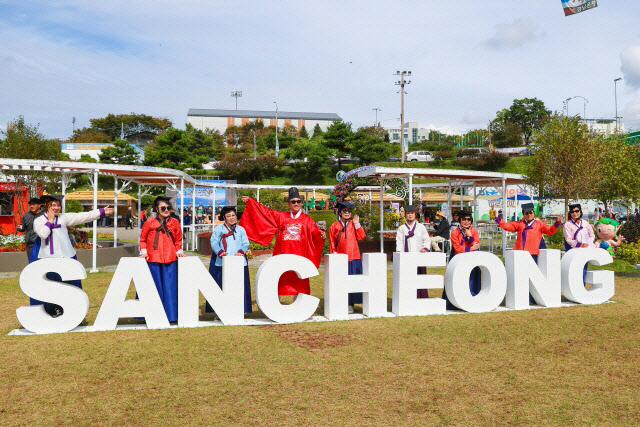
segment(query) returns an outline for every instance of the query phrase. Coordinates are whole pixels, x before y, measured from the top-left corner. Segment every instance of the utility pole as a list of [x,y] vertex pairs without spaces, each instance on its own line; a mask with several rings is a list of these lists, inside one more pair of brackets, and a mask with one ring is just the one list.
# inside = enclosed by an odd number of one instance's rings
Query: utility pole
[[374,123],[374,127],[377,127],[378,125],[378,121],[377,117],[378,115],[378,111],[382,111],[381,110],[380,108],[373,108],[374,111],[375,109],[375,116],[376,118]]
[[410,84],[412,81],[405,81],[405,76],[411,76],[411,71],[396,71],[395,75],[401,76],[401,80],[397,81],[395,84],[400,86],[401,100],[401,132],[402,156],[402,163],[405,163],[406,151],[404,136],[405,121],[404,106],[404,97],[405,93],[404,88],[405,84]]
[[254,154],[254,159],[255,161],[257,157],[256,146],[256,134],[255,130],[251,130],[252,133],[253,131],[253,136]]
[[235,108],[237,111],[237,101],[239,97],[242,97],[242,91],[236,90],[232,90],[231,93],[231,97],[234,97],[235,99]]
[[621,78],[618,78],[614,79],[614,87],[615,107],[615,112],[616,128],[616,132],[617,132],[619,124],[619,120],[617,106],[617,82],[621,80]]
[[273,101],[276,106],[275,114],[276,118],[276,157],[280,156],[279,155],[279,151],[278,134],[278,106],[277,102]]
[[124,139],[124,125],[122,121],[121,123],[121,139],[125,140]]

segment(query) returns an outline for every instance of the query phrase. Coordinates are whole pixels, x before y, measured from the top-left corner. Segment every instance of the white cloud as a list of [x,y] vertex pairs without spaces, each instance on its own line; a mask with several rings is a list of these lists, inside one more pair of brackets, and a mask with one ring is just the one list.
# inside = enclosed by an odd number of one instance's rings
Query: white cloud
[[640,45],[637,45],[626,48],[620,55],[621,61],[621,70],[624,76],[624,80],[627,85],[637,88],[640,88]]
[[494,27],[496,32],[494,36],[486,40],[485,44],[490,47],[497,50],[517,48],[534,41],[544,36],[544,33],[538,31],[537,26],[532,22],[524,18],[515,19],[512,24],[499,24]]

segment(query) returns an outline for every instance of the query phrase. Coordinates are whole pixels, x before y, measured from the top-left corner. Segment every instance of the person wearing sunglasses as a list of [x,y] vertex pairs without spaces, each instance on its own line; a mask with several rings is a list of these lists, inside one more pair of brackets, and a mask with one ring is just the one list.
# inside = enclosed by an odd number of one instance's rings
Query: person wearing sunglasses
[[[276,240],[273,255],[286,254],[292,254],[302,256],[312,261],[317,268],[319,267],[326,237],[326,233],[318,227],[313,219],[302,211],[302,201],[297,187],[290,187],[288,193],[289,211],[285,212],[272,210],[249,196],[241,197],[246,206],[239,224],[244,227],[250,240],[265,246],[269,246],[275,234]],[[295,271],[287,271],[280,277],[278,285],[278,292],[280,296],[287,295],[310,294],[310,286],[309,279],[300,279]]]
[[554,235],[563,221],[563,215],[559,215],[558,219],[553,225],[549,225],[543,221],[536,219],[534,209],[534,203],[526,203],[522,205],[523,219],[507,223],[499,215],[496,220],[500,227],[506,231],[513,232],[517,232],[517,238],[513,250],[523,250],[528,251],[536,262],[540,249],[545,249],[546,245],[544,242],[543,235]]
[[[353,204],[348,202],[341,201],[336,204],[336,211],[337,221],[332,224],[329,229],[330,247],[330,254],[338,253],[348,255],[348,275],[355,275],[362,274],[363,270],[362,267],[361,256],[357,242],[366,238],[366,234],[363,228],[359,222],[359,216],[354,214],[352,219]],[[354,313],[354,304],[363,304],[363,298],[362,293],[350,293],[348,299],[349,313]]]
[[157,196],[153,203],[153,211],[157,215],[147,220],[142,228],[140,238],[140,257],[146,259],[169,322],[174,322],[178,320],[178,280],[177,257],[185,257],[182,245],[182,232],[179,220],[171,216],[171,205],[169,197]]
[[[450,259],[458,254],[476,251],[480,249],[480,240],[478,230],[473,227],[473,218],[471,212],[463,210],[459,214],[459,226],[451,232],[452,251],[451,249]],[[477,295],[481,289],[481,271],[479,267],[475,267],[471,272],[469,282],[470,291],[472,296]],[[444,290],[442,297],[446,302],[448,311],[457,309],[448,299]]]
[[575,248],[581,248],[596,247],[594,242],[595,238],[595,233],[592,225],[585,220],[582,219],[583,213],[580,204],[571,204],[569,207],[569,220],[564,224],[563,231],[565,241],[564,246],[565,250],[569,250]]
[[[229,256],[240,256],[244,258],[244,313],[252,313],[252,302],[249,271],[246,253],[249,249],[249,241],[245,229],[241,226],[237,224],[237,214],[235,206],[224,206],[217,217],[223,223],[214,228],[210,241],[212,250],[212,256],[209,270],[211,275],[219,286],[222,288],[223,267],[222,266],[222,257]],[[205,312],[213,312],[212,308],[207,301],[205,309]]]
[[[420,252],[422,253],[429,252],[431,247],[431,239],[424,225],[417,221],[418,215],[416,211],[417,205],[406,205],[404,208],[406,222],[398,228],[396,235],[396,252]],[[417,298],[428,298],[428,289],[417,289]],[[427,274],[427,267],[418,267],[418,274]]]

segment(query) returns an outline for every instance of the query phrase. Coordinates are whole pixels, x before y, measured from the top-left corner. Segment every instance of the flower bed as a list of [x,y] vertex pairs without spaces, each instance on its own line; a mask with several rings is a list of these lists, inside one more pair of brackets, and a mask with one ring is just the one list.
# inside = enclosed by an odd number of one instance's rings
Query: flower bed
[[26,246],[27,245],[23,244],[18,246],[14,245],[8,245],[0,246],[0,252],[23,252],[26,250]]

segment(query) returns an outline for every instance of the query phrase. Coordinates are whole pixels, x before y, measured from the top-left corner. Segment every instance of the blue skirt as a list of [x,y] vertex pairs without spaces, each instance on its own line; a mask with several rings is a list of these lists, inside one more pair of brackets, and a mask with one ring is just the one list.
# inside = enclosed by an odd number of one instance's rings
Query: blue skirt
[[[248,263],[244,268],[244,313],[252,313],[252,301],[250,281],[249,270]],[[210,264],[209,272],[221,289],[222,287],[222,266],[216,266],[215,264],[216,256],[212,256]],[[214,310],[207,301],[205,308],[205,312],[213,312]],[[245,258],[246,261],[246,255]]]
[[[476,267],[470,272],[469,285],[470,292],[472,296],[476,296],[480,292],[481,288],[481,269],[478,267]],[[446,294],[446,290],[443,290],[442,298],[446,300],[446,310],[459,310],[449,300]],[[451,252],[450,259],[456,254],[452,248]]]
[[[45,274],[46,279],[59,282],[67,283],[82,289],[82,282],[79,280],[62,281],[61,276],[56,273],[50,272]],[[30,298],[30,305],[44,305],[45,311],[49,314],[53,314],[56,307],[60,307],[58,305],[51,303],[42,302],[36,299]],[[30,263],[37,261],[41,245],[41,240],[39,236],[35,242],[29,257]],[[71,258],[77,260],[77,256],[75,255]]]
[[[360,275],[363,273],[363,269],[361,259],[355,259],[348,262],[348,275]],[[363,304],[363,295],[360,291],[359,293],[349,293],[348,298],[348,304],[352,306],[355,304]]]
[[148,265],[169,322],[174,322],[178,320],[178,265],[177,260],[169,263],[164,263],[148,262]]

